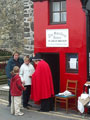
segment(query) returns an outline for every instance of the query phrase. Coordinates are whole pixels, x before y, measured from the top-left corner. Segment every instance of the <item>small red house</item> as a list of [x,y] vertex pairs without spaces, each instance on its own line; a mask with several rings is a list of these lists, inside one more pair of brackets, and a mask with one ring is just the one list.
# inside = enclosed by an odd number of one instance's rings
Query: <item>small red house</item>
[[[89,10],[86,9],[86,3],[81,0],[35,0],[34,5],[34,52],[37,53],[37,52],[41,53],[42,57],[49,63],[52,72],[54,85],[55,93],[62,92],[65,90],[66,84],[67,79],[74,80],[78,80],[78,97],[83,91],[83,86],[85,82],[89,79],[89,60],[90,42],[87,40],[90,40],[90,34],[89,37],[87,32],[90,32],[90,22]],[[83,10],[82,8],[83,5]]]

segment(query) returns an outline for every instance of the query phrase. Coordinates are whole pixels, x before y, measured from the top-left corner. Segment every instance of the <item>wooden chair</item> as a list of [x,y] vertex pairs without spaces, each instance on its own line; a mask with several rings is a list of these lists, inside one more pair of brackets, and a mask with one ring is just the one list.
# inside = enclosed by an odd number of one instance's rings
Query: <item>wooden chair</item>
[[[73,94],[68,96],[60,95],[56,94],[55,97],[55,112],[56,110],[56,106],[57,102],[61,103],[65,103],[66,105],[66,111],[67,113],[69,108],[69,104],[73,103],[72,104],[72,106],[71,104],[72,108],[77,108],[77,81],[75,80],[67,80],[66,89],[67,90]],[[74,98],[74,102],[69,103],[70,98],[72,101]]]

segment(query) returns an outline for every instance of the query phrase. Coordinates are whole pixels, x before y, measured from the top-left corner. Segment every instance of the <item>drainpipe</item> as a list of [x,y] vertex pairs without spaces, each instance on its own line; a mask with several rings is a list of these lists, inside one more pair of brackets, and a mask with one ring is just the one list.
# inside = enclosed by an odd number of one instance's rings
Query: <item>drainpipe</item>
[[[90,30],[89,25],[89,14],[90,6],[88,10],[86,7],[87,3],[90,2],[90,0],[81,0],[82,6],[82,8],[85,8],[83,9],[86,14],[86,42],[87,56],[87,81],[90,81],[89,76],[89,33],[90,32],[89,28]],[[89,90],[90,92],[90,87],[88,85],[88,92],[90,95]],[[88,108],[88,114],[90,114],[90,108]],[[88,4],[89,6],[90,4],[90,3]]]
[[89,23],[89,19],[88,21],[89,17],[88,10],[86,7],[87,4],[89,0],[80,0],[82,5],[82,8],[86,15],[86,44],[87,58],[87,81],[89,81],[89,25],[88,27]]
[[89,81],[90,80],[89,77],[89,17],[88,10],[86,10],[86,42],[87,54],[87,81]]

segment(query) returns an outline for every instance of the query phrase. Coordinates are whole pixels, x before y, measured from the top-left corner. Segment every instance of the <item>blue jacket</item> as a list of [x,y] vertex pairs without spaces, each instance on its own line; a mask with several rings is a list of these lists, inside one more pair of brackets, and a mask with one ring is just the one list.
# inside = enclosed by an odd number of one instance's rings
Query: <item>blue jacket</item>
[[[6,69],[6,73],[8,80],[8,85],[10,85],[10,81],[11,77],[12,77],[10,72],[12,71],[14,66],[16,66],[16,63],[13,57],[11,57],[8,62],[5,69]],[[18,61],[17,59],[19,67],[24,63],[22,62],[24,62],[22,58],[18,58]]]

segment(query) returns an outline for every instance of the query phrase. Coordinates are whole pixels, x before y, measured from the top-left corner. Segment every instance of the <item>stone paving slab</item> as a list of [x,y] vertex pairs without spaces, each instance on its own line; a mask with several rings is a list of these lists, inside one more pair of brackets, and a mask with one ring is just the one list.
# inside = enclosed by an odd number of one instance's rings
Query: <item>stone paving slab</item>
[[8,93],[9,90],[9,86],[6,84],[2,84],[4,85],[0,85],[0,99],[7,100],[8,102],[8,98],[9,92]]
[[5,91],[9,91],[9,86],[6,84],[2,84],[4,85],[0,85],[0,90]]

